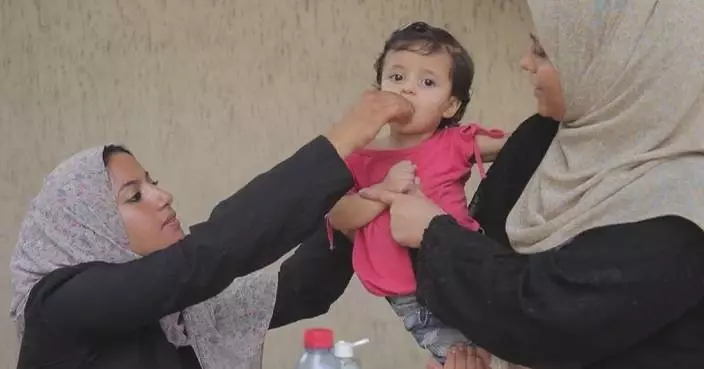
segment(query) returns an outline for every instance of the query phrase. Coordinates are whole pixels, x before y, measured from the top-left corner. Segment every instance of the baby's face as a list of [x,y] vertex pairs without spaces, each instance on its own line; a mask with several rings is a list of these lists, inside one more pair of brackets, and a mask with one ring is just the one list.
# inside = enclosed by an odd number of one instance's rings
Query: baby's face
[[414,105],[415,112],[411,122],[406,125],[392,124],[391,129],[404,134],[414,134],[431,133],[435,131],[443,118],[449,118],[453,116],[459,107],[459,101],[451,96],[452,86],[451,74],[453,63],[451,55],[444,51],[440,51],[426,55],[424,51],[402,50],[389,52],[385,59],[382,76],[381,85],[382,90],[395,92],[401,94]]

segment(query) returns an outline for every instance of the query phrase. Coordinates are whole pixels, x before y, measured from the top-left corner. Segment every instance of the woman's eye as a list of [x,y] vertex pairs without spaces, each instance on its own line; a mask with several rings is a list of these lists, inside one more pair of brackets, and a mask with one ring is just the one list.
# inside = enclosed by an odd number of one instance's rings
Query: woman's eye
[[546,58],[547,56],[546,52],[545,51],[542,47],[538,46],[533,46],[532,50],[533,54],[541,58]]
[[141,192],[136,192],[133,196],[128,199],[128,202],[135,203],[133,202],[138,202],[142,199],[142,195]]

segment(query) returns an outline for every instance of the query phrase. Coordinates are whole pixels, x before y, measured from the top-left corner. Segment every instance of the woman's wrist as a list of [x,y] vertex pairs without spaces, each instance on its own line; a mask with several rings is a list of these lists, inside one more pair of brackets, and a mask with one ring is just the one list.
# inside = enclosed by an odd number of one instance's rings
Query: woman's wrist
[[340,157],[344,159],[357,149],[357,145],[345,136],[345,135],[333,130],[327,134],[323,135],[330,143],[335,149]]

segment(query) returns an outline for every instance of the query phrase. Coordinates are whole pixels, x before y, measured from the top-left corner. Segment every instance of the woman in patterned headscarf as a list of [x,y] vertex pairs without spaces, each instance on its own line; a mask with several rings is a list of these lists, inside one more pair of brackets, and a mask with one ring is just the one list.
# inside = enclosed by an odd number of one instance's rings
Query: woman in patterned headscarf
[[541,116],[531,117],[516,130],[497,158],[475,196],[471,210],[487,234],[468,232],[421,195],[370,194],[391,203],[392,231],[398,242],[418,249],[418,295],[438,317],[492,353],[507,360],[536,368],[642,369],[702,367],[704,359],[704,146],[704,2],[697,0],[528,0],[536,28],[532,49],[522,61],[522,67],[530,73]]
[[388,120],[404,120],[413,109],[402,96],[371,91],[324,137],[318,137],[290,158],[256,179],[217,206],[208,220],[191,228],[186,237],[171,206],[172,196],[160,188],[126,148],[111,145],[82,151],[61,164],[49,175],[25,217],[11,265],[14,293],[11,314],[22,340],[18,368],[183,369],[253,369],[261,367],[261,353],[266,329],[324,313],[346,287],[351,275],[350,249],[329,250],[324,226],[284,263],[278,275],[255,272],[287,253],[322,224],[325,213],[352,187],[353,181],[341,157],[368,143]]

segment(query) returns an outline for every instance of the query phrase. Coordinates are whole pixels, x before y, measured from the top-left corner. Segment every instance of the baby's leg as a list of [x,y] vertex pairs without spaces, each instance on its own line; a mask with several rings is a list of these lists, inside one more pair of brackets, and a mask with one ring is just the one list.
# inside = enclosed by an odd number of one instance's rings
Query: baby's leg
[[468,345],[472,343],[457,330],[445,325],[425,307],[419,304],[415,296],[410,295],[408,296],[400,296],[388,297],[387,299],[398,316],[402,318],[406,329],[411,333],[417,343],[423,348],[428,350],[439,363],[444,364],[448,350],[453,346],[459,344],[464,344]]

